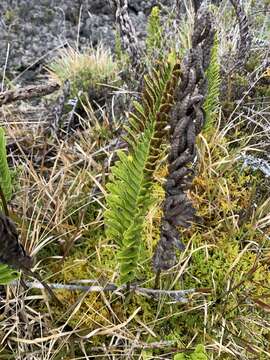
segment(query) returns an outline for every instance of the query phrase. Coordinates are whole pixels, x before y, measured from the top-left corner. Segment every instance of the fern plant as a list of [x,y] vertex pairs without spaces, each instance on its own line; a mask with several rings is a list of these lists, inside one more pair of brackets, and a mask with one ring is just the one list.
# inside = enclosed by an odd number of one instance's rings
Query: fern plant
[[213,46],[211,50],[211,54],[209,66],[206,72],[206,76],[208,81],[208,92],[205,100],[203,106],[205,113],[205,123],[204,127],[206,131],[212,128],[214,122],[219,108],[220,102],[219,103],[220,87],[221,82],[220,71],[220,67],[218,55],[218,48],[219,50],[217,34],[215,36]]
[[120,277],[121,283],[130,283],[136,277],[136,270],[140,260],[141,239],[144,220],[149,204],[149,190],[153,183],[152,176],[161,152],[163,142],[167,132],[166,128],[168,124],[168,115],[173,103],[174,90],[179,77],[179,65],[170,63],[159,67],[159,70],[153,70],[149,76],[145,76],[145,84],[141,103],[134,102],[134,111],[130,116],[128,126],[126,127],[127,135],[125,139],[129,145],[129,153],[127,154],[123,151],[118,152],[119,160],[112,169],[112,178],[110,182],[107,186],[109,192],[107,198],[107,210],[105,213],[105,220],[107,236],[114,241],[118,246],[118,257],[120,268]]

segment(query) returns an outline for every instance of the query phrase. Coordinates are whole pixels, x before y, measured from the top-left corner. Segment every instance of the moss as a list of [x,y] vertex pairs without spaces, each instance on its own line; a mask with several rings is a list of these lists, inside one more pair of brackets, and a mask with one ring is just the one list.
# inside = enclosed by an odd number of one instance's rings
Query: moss
[[256,94],[255,96],[261,100],[258,101],[263,102],[264,97],[265,99],[270,97],[270,88],[269,84],[263,85],[263,84],[261,85],[257,85],[256,87],[255,94]]
[[254,53],[250,55],[248,60],[245,65],[245,69],[250,73],[257,69],[261,64],[261,60],[259,55],[258,57],[258,53]]
[[15,21],[15,20],[18,15],[16,10],[10,8],[8,9],[7,9],[3,15],[3,17],[6,23],[9,24]]
[[238,86],[247,87],[249,84],[248,79],[246,75],[241,75],[236,73],[233,77],[233,82],[234,86]]
[[226,118],[226,114],[231,114],[235,108],[235,106],[236,106],[234,101],[226,100],[222,102],[222,110],[225,115]]
[[[198,287],[207,288],[212,288],[215,284],[216,292],[214,296],[219,296],[223,293],[229,279],[230,279],[231,285],[239,283],[247,276],[245,284],[254,295],[260,295],[264,286],[258,286],[252,285],[252,281],[259,281],[266,285],[270,278],[267,271],[267,266],[262,263],[258,264],[257,270],[252,273],[251,279],[248,274],[255,264],[256,264],[257,256],[255,252],[254,253],[247,251],[242,254],[240,261],[235,264],[237,258],[241,252],[241,244],[238,239],[230,238],[224,234],[222,239],[217,240],[214,245],[202,239],[200,235],[193,237],[193,243],[195,250],[191,260],[188,274],[184,276],[183,281],[188,288]],[[204,242],[206,248],[200,248]],[[206,250],[207,245],[208,245],[208,249]]]

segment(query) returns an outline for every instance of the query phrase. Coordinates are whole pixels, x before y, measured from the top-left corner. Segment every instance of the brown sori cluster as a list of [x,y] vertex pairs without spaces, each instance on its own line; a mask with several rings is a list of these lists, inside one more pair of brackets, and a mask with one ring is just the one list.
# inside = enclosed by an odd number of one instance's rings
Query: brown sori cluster
[[191,185],[195,171],[190,167],[196,156],[195,141],[203,126],[204,122],[204,114],[202,108],[203,101],[207,91],[207,83],[205,72],[209,64],[210,58],[210,54],[213,43],[214,33],[211,14],[206,11],[203,12],[199,11],[195,18],[194,30],[192,38],[192,47],[185,57],[181,66],[181,82],[176,90],[175,103],[171,116],[171,149],[169,157],[169,172],[165,186],[166,193],[163,208],[163,216],[161,224],[161,229],[160,240],[158,244],[154,255],[153,262],[154,270],[157,272],[168,269],[175,265],[176,261],[176,248],[183,250],[184,247],[180,240],[178,228],[180,226],[187,228],[190,224],[196,220],[195,210],[192,205],[185,192]]

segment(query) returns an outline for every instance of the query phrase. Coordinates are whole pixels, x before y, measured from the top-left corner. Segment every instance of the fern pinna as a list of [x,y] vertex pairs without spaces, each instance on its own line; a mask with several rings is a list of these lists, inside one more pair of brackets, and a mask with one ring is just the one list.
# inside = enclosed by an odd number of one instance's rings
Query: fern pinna
[[218,41],[217,34],[215,34],[213,46],[211,52],[210,62],[208,67],[206,71],[206,75],[208,83],[208,88],[207,95],[203,104],[203,108],[205,112],[205,119],[204,130],[206,131],[212,128],[216,119],[216,115],[219,109],[220,103],[219,99],[220,91],[221,80],[220,73],[220,67],[218,53],[219,45]]
[[8,201],[11,199],[12,191],[12,185],[10,172],[7,161],[5,132],[3,128],[0,128],[0,186],[2,190],[5,197],[5,200]]
[[114,240],[118,246],[118,258],[120,266],[120,273],[121,283],[128,283],[134,280],[140,256],[141,239],[144,220],[149,204],[149,190],[152,184],[152,175],[155,169],[161,150],[161,146],[166,136],[169,112],[173,103],[174,92],[179,76],[179,68],[178,64],[168,64],[160,66],[158,70],[152,70],[152,74],[145,76],[144,89],[141,103],[134,102],[134,111],[130,116],[127,128],[126,126],[127,135],[125,139],[129,145],[129,150],[128,154],[121,150],[118,152],[119,160],[112,169],[112,178],[110,182],[107,186],[108,191],[107,202],[107,209],[105,213],[105,220],[107,235],[110,239]]

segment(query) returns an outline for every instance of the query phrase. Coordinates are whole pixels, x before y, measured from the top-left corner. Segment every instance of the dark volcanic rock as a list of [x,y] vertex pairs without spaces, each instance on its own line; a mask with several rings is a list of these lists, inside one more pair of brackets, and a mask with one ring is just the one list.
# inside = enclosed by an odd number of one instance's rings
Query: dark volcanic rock
[[[82,47],[91,43],[95,46],[100,40],[107,46],[113,47],[115,30],[114,19],[114,10],[109,0],[1,0],[0,5],[0,68],[3,69],[6,60],[8,45],[9,49],[7,68],[7,74],[20,72],[30,66],[33,66],[27,76],[31,78],[35,75],[35,70],[52,56],[53,50],[68,45],[75,46],[77,39],[79,27],[79,46]],[[174,0],[162,0],[164,1],[150,0],[145,1],[139,0],[129,0],[129,13],[138,33],[140,39],[143,37],[148,16],[152,7],[158,3],[165,5],[171,5]]]

